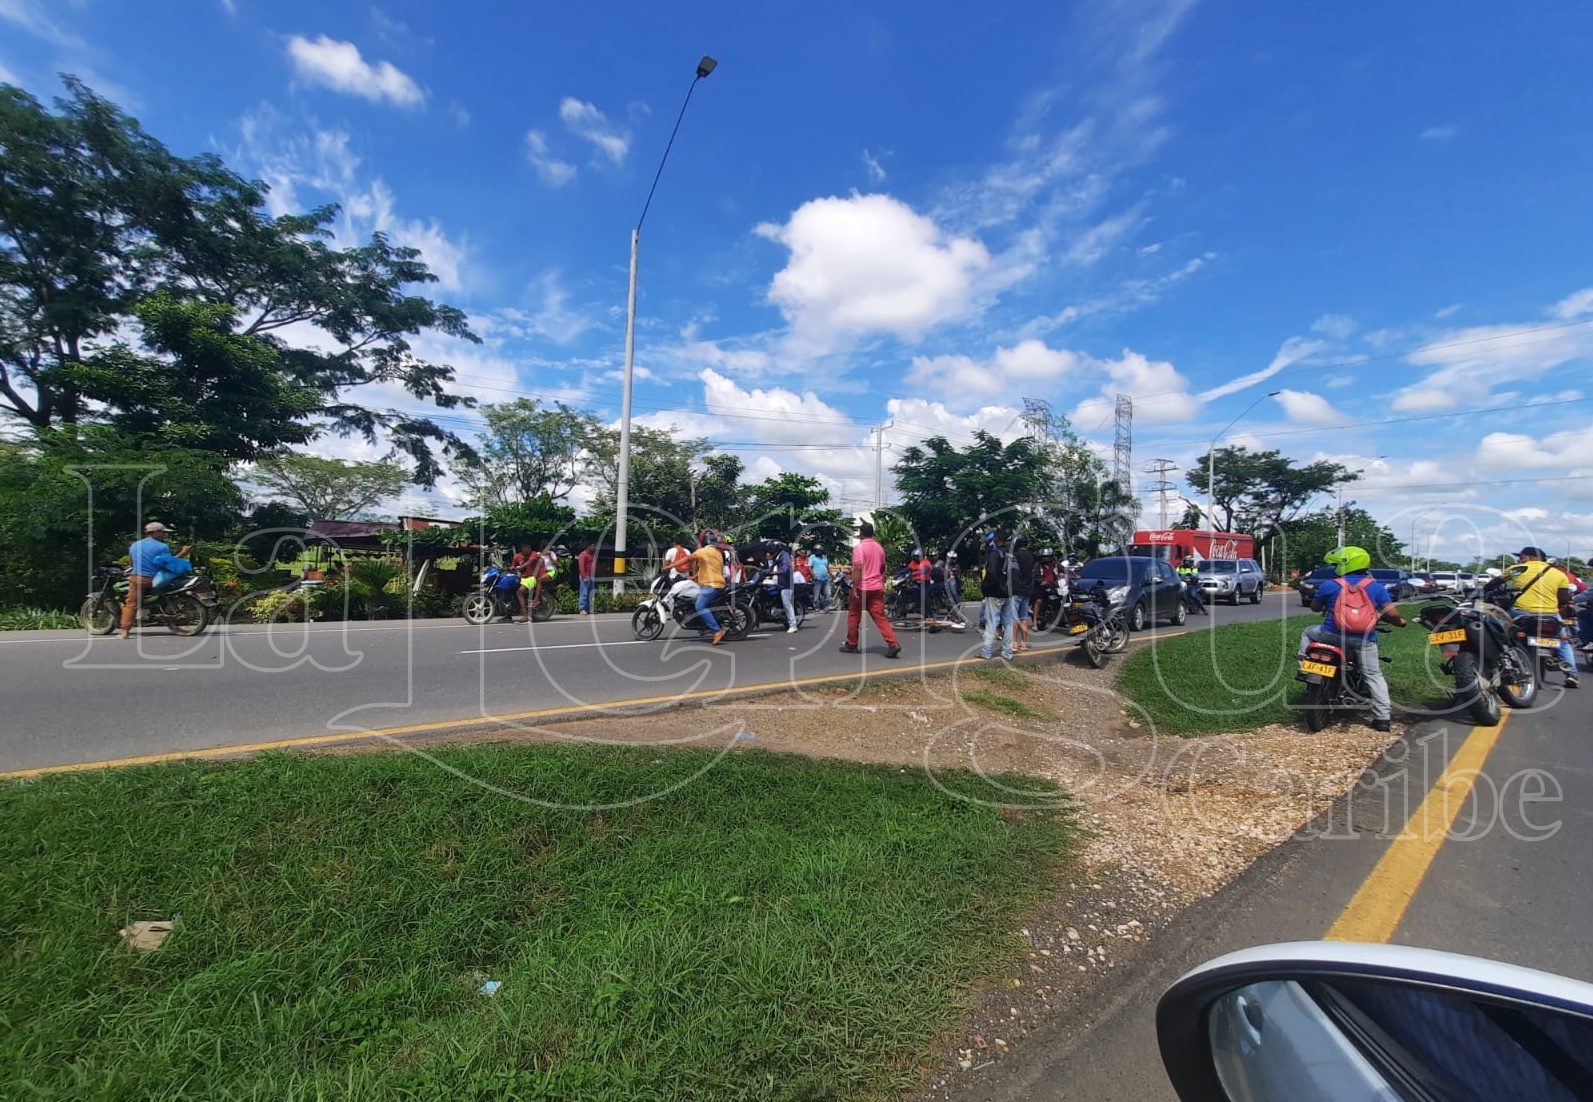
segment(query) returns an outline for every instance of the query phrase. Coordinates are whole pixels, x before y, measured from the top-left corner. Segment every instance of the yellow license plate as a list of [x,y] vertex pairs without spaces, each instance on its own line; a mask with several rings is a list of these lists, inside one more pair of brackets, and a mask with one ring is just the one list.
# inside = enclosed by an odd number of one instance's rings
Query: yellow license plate
[[1466,637],[1466,631],[1462,629],[1453,629],[1429,634],[1428,639],[1429,644],[1436,645],[1447,643],[1464,641]]
[[1531,640],[1532,645],[1542,648],[1558,649],[1560,642],[1558,639],[1546,638],[1535,638]]
[[1316,674],[1328,677],[1336,676],[1337,669],[1334,665],[1307,660],[1302,660],[1299,664],[1299,671]]
[[1087,624],[1076,624],[1070,626],[1068,629],[1069,634],[1080,634],[1085,632],[1089,629]]

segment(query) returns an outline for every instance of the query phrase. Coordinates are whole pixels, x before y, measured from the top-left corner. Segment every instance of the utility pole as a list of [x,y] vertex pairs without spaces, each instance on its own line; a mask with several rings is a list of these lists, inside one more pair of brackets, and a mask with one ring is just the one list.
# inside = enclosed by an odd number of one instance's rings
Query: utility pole
[[876,460],[875,507],[876,511],[883,508],[883,466],[884,432],[895,424],[893,419],[877,427],[875,444]]
[[1159,528],[1167,529],[1169,521],[1169,495],[1175,490],[1175,486],[1166,476],[1178,468],[1176,463],[1169,459],[1157,458],[1147,472],[1158,477],[1148,488],[1159,495]]

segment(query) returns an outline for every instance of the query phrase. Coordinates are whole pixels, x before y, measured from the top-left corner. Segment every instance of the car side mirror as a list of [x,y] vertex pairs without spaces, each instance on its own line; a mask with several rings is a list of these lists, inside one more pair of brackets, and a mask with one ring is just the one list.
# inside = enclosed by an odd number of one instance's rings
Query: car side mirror
[[1188,1102],[1404,1102],[1411,1099],[1593,1099],[1593,984],[1506,964],[1425,949],[1339,942],[1306,942],[1259,947],[1218,958],[1185,975],[1162,996],[1155,1017],[1163,1064],[1181,1101]]

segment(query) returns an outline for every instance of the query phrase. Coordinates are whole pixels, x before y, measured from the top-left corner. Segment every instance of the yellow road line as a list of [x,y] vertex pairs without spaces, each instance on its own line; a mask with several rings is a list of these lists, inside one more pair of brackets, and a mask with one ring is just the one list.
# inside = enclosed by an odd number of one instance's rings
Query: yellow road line
[[1326,934],[1326,940],[1384,943],[1391,939],[1413,899],[1506,724],[1511,713],[1507,708],[1496,727],[1475,727],[1401,831]]

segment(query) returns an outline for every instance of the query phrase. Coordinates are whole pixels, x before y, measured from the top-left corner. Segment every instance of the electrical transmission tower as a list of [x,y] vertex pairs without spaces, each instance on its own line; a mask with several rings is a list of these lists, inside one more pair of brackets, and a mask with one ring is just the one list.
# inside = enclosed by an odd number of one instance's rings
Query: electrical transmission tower
[[1116,398],[1113,477],[1121,488],[1125,496],[1131,496],[1133,492],[1131,467],[1132,457],[1132,397],[1126,394],[1119,394]]
[[1169,495],[1175,491],[1175,484],[1167,479],[1167,475],[1178,468],[1176,463],[1171,460],[1159,458],[1148,468],[1148,473],[1156,476],[1156,480],[1147,488],[1159,496],[1159,528],[1167,529],[1169,521]]
[[1039,445],[1047,444],[1051,437],[1053,418],[1049,401],[1043,399],[1023,398],[1024,407],[1021,418],[1027,426],[1029,438]]

